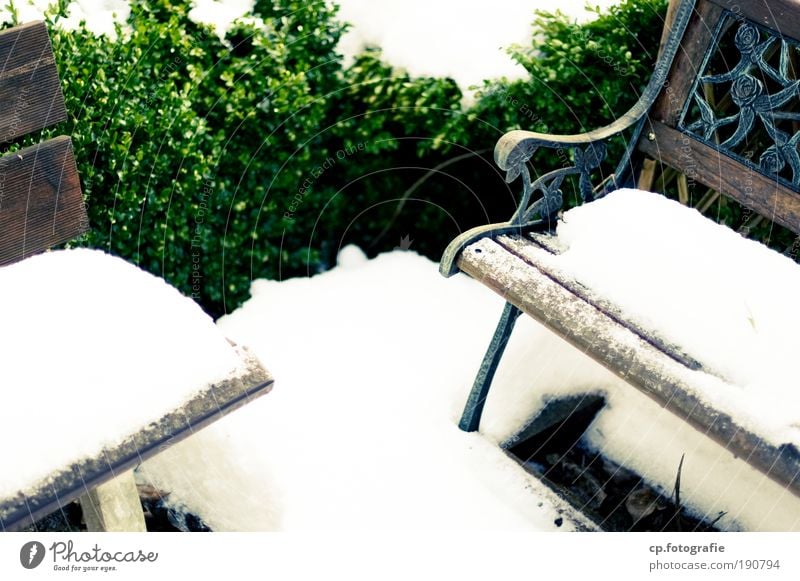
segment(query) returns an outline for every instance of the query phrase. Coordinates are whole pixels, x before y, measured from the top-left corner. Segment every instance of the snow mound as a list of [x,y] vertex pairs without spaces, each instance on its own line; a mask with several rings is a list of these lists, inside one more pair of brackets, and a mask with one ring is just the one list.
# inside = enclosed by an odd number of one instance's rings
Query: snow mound
[[118,258],[97,251],[80,249],[49,252],[0,269],[0,321],[0,384],[3,390],[4,417],[0,424],[0,441],[16,443],[0,449],[0,497],[8,496],[33,484],[59,466],[65,466],[122,441],[125,437],[179,405],[206,385],[225,378],[239,367],[239,357],[208,316],[195,303],[161,280]]
[[344,268],[353,268],[361,265],[367,263],[367,256],[361,249],[354,245],[348,245],[339,252],[337,258],[337,266]]
[[[241,308],[217,323],[227,336],[246,343],[273,372],[277,383],[269,397],[254,402],[142,465],[140,477],[170,493],[169,502],[197,513],[215,530],[486,530],[556,530],[557,502],[549,491],[483,436],[459,432],[456,423],[473,375],[503,302],[465,277],[447,281],[438,276],[435,264],[410,251],[395,251],[360,264],[358,268],[342,266],[311,278],[253,282],[251,299]],[[567,517],[559,530],[574,528],[574,523]],[[345,248],[343,254],[359,255],[360,251]]]
[[409,251],[395,251],[364,262],[353,247],[342,253],[356,257],[357,269],[345,264],[313,278],[253,282],[249,302],[217,323],[227,336],[250,346],[277,377],[275,391],[144,464],[139,477],[170,493],[172,506],[199,514],[214,530],[325,530],[480,529],[553,530],[557,503],[543,486],[502,453],[498,445],[540,409],[548,396],[591,392],[602,393],[608,402],[586,434],[587,445],[635,471],[670,495],[681,456],[685,454],[680,495],[685,507],[712,520],[726,510],[718,525],[729,530],[800,530],[800,499],[708,439],[529,318],[519,319],[487,402],[481,434],[464,434],[455,426],[502,307],[502,299],[462,274],[447,280],[439,276],[436,264]]

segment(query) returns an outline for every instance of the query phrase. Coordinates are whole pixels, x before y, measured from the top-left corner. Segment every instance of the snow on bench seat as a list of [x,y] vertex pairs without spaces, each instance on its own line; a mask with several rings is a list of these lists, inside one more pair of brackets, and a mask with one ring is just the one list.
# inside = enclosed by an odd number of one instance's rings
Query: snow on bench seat
[[[682,453],[686,453],[680,497],[697,512],[713,520],[719,511],[727,511],[723,528],[799,530],[800,504],[797,494],[798,418],[797,362],[790,352],[800,319],[793,299],[798,289],[798,267],[793,261],[700,216],[697,212],[655,194],[623,190],[565,213],[555,236],[505,237],[481,240],[466,248],[459,263],[463,270],[516,303],[522,296],[530,313],[572,344],[560,339],[526,316],[519,319],[487,400],[480,431],[500,442],[511,442],[552,398],[589,393],[602,395],[607,403],[583,438],[585,442],[614,461],[638,472],[669,495]],[[744,460],[759,467],[761,474],[748,467]]]
[[800,267],[793,260],[704,217],[700,213],[657,194],[635,190],[619,190],[596,202],[567,211],[557,228],[558,255],[541,252],[541,258],[592,293],[612,303],[630,320],[700,364],[701,370],[723,381],[708,383],[707,399],[776,445],[791,443],[800,446],[800,361],[796,354],[796,337],[800,327]]
[[272,381],[255,360],[229,342],[216,327],[211,319],[194,303],[165,282],[116,257],[97,251],[78,249],[46,253],[0,269],[0,385],[3,412],[0,421],[0,499],[17,499],[0,505],[0,524],[11,518],[10,512],[48,492],[66,494],[60,487],[82,482],[87,488],[102,470],[133,463],[180,438],[179,431],[199,429],[214,417],[265,391]]
[[[360,250],[350,246],[341,251],[337,268],[315,276],[278,281],[254,280],[250,298],[241,308],[217,322],[226,335],[250,346],[259,355],[269,354],[271,368],[280,379],[280,387],[266,399],[249,406],[143,464],[137,478],[169,493],[169,507],[199,515],[214,531],[279,530],[285,531],[508,530],[526,531],[592,529],[593,525],[481,434],[465,434],[457,429],[457,416],[474,370],[465,361],[476,360],[500,306],[497,297],[464,276],[454,284],[437,276],[437,265],[413,252],[397,251],[367,261]],[[481,311],[478,325],[462,316],[468,306]]]

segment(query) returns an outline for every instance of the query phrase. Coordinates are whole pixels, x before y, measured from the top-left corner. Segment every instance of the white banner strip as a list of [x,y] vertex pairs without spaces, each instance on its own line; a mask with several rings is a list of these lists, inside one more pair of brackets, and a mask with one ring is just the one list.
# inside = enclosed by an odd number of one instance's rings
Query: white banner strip
[[546,579],[549,574],[558,579],[607,578],[617,581],[651,579],[800,579],[799,534],[758,533],[694,534],[658,533],[543,533],[539,534],[438,532],[354,533],[333,531],[316,533],[194,533],[108,534],[0,533],[0,580],[48,579],[53,578],[125,580],[160,579],[282,579],[413,580],[418,579],[465,580]]

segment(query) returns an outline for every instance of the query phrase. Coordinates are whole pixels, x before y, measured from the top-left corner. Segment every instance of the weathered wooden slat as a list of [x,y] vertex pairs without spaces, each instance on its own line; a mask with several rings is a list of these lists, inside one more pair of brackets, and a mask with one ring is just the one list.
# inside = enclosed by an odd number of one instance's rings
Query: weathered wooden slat
[[738,423],[728,413],[713,408],[701,398],[702,390],[694,386],[705,381],[720,381],[699,371],[691,370],[559,284],[540,270],[491,239],[485,238],[465,248],[457,261],[459,268],[544,325],[558,335],[675,414],[800,497],[800,451],[793,445],[774,446]]
[[94,488],[131,469],[156,454],[175,444],[241,406],[270,391],[274,381],[270,374],[245,349],[241,349],[242,357],[246,364],[246,372],[239,376],[211,386],[203,391],[179,408],[169,412],[160,419],[132,435],[115,448],[103,450],[100,454],[54,472],[46,479],[0,504],[0,531],[18,530],[52,512],[64,507],[79,496],[87,494]]
[[[703,1],[698,3],[681,42],[681,47],[676,56],[666,83],[660,95],[654,104],[649,115],[650,119],[675,127],[685,102],[691,90],[695,77],[699,73],[704,55],[712,40],[714,28],[719,20],[723,12],[721,8],[709,2]],[[647,128],[642,134],[644,139],[648,132]]]
[[774,180],[768,178],[754,169],[746,166],[685,134],[659,123],[653,123],[653,140],[645,138],[640,141],[639,148],[647,154],[681,171],[691,178],[736,200],[767,218],[788,228],[796,233],[800,233],[800,195]]
[[656,167],[656,162],[649,158],[642,159],[642,166],[640,170],[636,187],[642,190],[651,191],[655,177]]
[[738,19],[747,19],[772,29],[780,34],[800,40],[800,19],[798,19],[798,5],[797,0],[709,0],[721,9],[727,9]]
[[0,32],[0,126],[0,142],[7,143],[27,134],[66,120],[67,115],[52,48],[46,27],[43,22],[34,22]]
[[613,303],[607,299],[594,293],[567,274],[556,267],[552,255],[559,253],[551,246],[547,247],[546,236],[537,236],[532,239],[511,237],[505,237],[497,238],[498,243],[512,253],[518,256],[541,271],[546,273],[556,282],[621,325],[626,327],[646,341],[678,362],[690,369],[701,369],[702,365],[678,346],[673,344],[653,331],[627,320],[623,311]]
[[0,266],[14,262],[43,251],[57,244],[65,242],[87,231],[89,226],[70,138],[58,137],[0,158]]

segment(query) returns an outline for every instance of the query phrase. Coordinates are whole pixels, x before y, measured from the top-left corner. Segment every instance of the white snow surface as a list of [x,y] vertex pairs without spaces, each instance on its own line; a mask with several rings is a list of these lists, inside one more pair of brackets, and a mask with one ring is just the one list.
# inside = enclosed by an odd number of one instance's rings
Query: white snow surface
[[703,217],[700,213],[659,195],[635,190],[618,190],[600,201],[570,210],[558,227],[558,239],[567,249],[555,262],[588,287],[611,299],[629,316],[681,347],[729,384],[729,393],[708,394],[714,402],[731,410],[738,417],[745,417],[761,432],[768,432],[775,444],[790,442],[800,445],[800,360],[796,356],[796,334],[800,326],[800,268],[794,261]]
[[[531,25],[535,9],[556,9],[551,3],[534,0],[433,0],[340,0],[340,19],[353,24],[352,29],[340,40],[339,49],[348,62],[366,46],[379,46],[386,61],[407,71],[412,76],[452,77],[464,91],[471,86],[481,85],[483,80],[501,77],[512,79],[527,78],[528,72],[507,54],[506,48],[513,44],[525,44],[531,41]],[[592,14],[584,11],[584,0],[566,0],[557,4],[560,10],[583,20]],[[613,3],[606,0],[598,3],[607,5]]]
[[238,355],[210,319],[195,303],[158,278],[126,262],[99,251],[78,249],[49,252],[0,269],[0,322],[0,380],[3,416],[0,426],[0,497],[10,496],[20,490],[27,490],[58,467],[63,467],[117,443],[180,404],[208,384],[225,378],[240,367]]
[[[368,261],[360,250],[349,246],[340,253],[339,267],[311,278],[253,282],[250,301],[217,323],[226,335],[251,346],[277,379],[273,392],[146,463],[139,477],[170,493],[170,503],[201,515],[215,530],[424,529],[552,529],[553,507],[542,487],[500,452],[497,444],[516,432],[555,394],[602,393],[608,402],[586,434],[586,444],[638,473],[670,496],[682,454],[681,500],[691,511],[712,519],[727,511],[717,525],[730,530],[800,530],[800,499],[708,439],[529,318],[519,319],[489,396],[480,435],[460,433],[455,425],[501,308],[503,300],[463,274],[447,280],[439,277],[436,264],[411,252],[395,251]],[[650,281],[660,288],[639,287],[625,302],[641,299],[639,305],[663,299],[670,304],[665,331],[687,324],[711,343],[741,324],[739,302],[719,293],[746,296],[757,328],[776,332],[768,346],[782,342],[768,302],[779,302],[774,284],[790,284],[798,267],[772,251],[722,230],[694,212],[652,194],[625,191],[566,214],[560,232],[569,249],[563,257],[565,266],[609,264],[608,269],[588,268],[586,274],[615,293],[616,283]],[[757,363],[749,359],[770,348],[744,336],[753,352],[744,357],[741,346],[733,345],[727,361],[714,345],[701,352],[702,358],[726,363],[730,376],[756,382],[733,386],[726,405],[748,405],[759,396],[747,391],[759,383]],[[783,422],[795,417],[792,375],[769,372],[784,387],[772,386],[757,410],[780,434],[795,434]],[[698,329],[697,319],[677,319],[682,308],[698,316],[695,301],[720,302],[701,314],[715,321]],[[765,287],[740,280],[751,274],[770,277]],[[768,354],[765,360],[790,374],[790,367]],[[717,256],[726,249],[753,266]],[[791,314],[782,330],[794,330]],[[753,409],[735,408],[749,418]]]
[[[455,424],[467,386],[502,303],[466,278],[447,281],[437,275],[434,263],[411,252],[394,252],[369,261],[356,247],[344,248],[341,267],[315,277],[275,282],[260,280],[252,283],[252,297],[243,307],[218,322],[224,333],[245,342],[267,365],[278,381],[272,392],[145,463],[139,477],[170,493],[169,501],[201,515],[214,530],[557,530],[553,495],[534,478],[523,471],[492,442],[479,435],[460,432]],[[560,530],[571,530],[574,524],[566,517]],[[484,314],[475,320],[469,314],[473,308]]]

